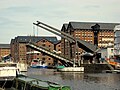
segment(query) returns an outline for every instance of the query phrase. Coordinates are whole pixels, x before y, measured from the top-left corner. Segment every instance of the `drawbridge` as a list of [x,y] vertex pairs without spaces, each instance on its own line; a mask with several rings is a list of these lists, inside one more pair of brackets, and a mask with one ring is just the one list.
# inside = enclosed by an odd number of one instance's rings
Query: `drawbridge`
[[[35,25],[46,30],[59,36],[69,41],[70,43],[70,49],[69,47],[70,51],[70,52],[72,56],[72,45],[76,45],[77,47],[81,48],[85,51],[87,52],[94,53],[99,49],[94,45],[85,41],[78,39],[72,36],[71,35],[64,32],[51,26],[39,21],[36,22],[38,23],[32,23]],[[41,47],[36,47],[38,46],[31,44],[26,45],[32,48],[41,52],[43,52],[54,58],[55,58],[61,62],[62,63],[64,64],[62,65],[69,66],[73,66],[75,62],[74,61],[74,57],[73,60],[66,59],[65,57],[62,57],[54,53],[49,51],[50,50],[45,50],[45,49]]]
[[26,46],[31,48],[35,50],[40,52],[45,53],[45,54],[50,56],[57,60],[58,60],[64,65],[68,67],[69,66],[73,66],[73,62],[70,60],[64,57],[59,55],[54,52],[53,52],[42,46],[38,46],[33,43],[28,43]]
[[[92,54],[97,54],[97,52],[98,52],[100,48],[99,48],[95,45],[80,39],[78,39],[74,37],[69,34],[62,31],[51,26],[39,21],[36,22],[38,23],[32,23],[35,25],[46,30],[55,34],[69,41],[70,43],[71,48],[70,46],[71,51],[70,49],[71,52],[72,50],[72,45],[76,45],[77,47],[81,48],[87,52],[94,53]],[[65,66],[73,66],[74,65],[74,61],[72,61],[68,59],[67,59],[64,57],[62,57],[54,53],[49,51],[50,50],[46,50],[40,47],[36,47],[38,46],[31,44],[26,45],[28,46],[35,49],[36,50],[43,52],[59,60],[63,63],[64,63]],[[107,64],[110,68],[111,70],[115,69],[109,64]],[[72,52],[71,53],[72,55]]]
[[67,39],[70,43],[71,45],[75,44],[74,45],[76,44],[79,48],[81,48],[85,51],[87,52],[94,53],[98,50],[98,47],[93,44],[87,42],[83,40],[78,39],[72,36],[71,35],[64,32],[51,26],[39,21],[36,22],[38,23],[32,23],[35,25],[46,30],[55,34],[63,38]]

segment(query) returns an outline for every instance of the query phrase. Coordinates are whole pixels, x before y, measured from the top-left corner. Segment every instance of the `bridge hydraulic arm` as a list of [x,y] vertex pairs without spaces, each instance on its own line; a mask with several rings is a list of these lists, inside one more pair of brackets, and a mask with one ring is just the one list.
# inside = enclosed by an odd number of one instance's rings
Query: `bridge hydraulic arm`
[[36,22],[38,23],[33,23],[33,24],[42,28],[55,34],[66,39],[72,43],[75,43],[76,41],[72,36],[65,33],[57,29],[46,24],[39,21]]

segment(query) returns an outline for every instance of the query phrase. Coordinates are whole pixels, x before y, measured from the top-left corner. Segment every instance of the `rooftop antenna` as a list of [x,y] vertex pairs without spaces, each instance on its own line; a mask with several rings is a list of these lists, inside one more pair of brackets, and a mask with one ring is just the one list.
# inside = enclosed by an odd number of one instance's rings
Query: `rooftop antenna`
[[37,37],[38,35],[38,25],[37,27]]
[[33,24],[33,36],[35,36],[35,26]]

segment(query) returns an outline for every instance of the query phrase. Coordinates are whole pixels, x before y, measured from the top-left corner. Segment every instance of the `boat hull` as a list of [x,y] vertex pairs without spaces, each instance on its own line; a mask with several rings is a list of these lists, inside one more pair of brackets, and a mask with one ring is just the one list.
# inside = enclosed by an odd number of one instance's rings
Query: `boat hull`
[[14,80],[13,80],[12,76],[11,78],[10,76],[8,80],[8,76],[5,80],[5,78],[0,78],[0,87],[5,88],[11,88]]
[[0,87],[5,88],[11,88],[12,85],[15,78],[16,78],[17,74],[17,65],[14,63],[0,63]]
[[57,68],[58,71],[69,72],[84,72],[84,67],[66,67],[58,69]]
[[48,68],[48,66],[31,66],[31,68]]
[[62,85],[52,82],[48,81],[44,81],[33,78],[32,78],[25,76],[26,77],[23,76],[21,77],[15,78],[12,88],[14,88],[14,90],[71,90],[69,86],[66,86]]
[[47,64],[40,60],[35,60],[37,59],[33,60],[32,59],[31,66],[33,68],[48,68]]

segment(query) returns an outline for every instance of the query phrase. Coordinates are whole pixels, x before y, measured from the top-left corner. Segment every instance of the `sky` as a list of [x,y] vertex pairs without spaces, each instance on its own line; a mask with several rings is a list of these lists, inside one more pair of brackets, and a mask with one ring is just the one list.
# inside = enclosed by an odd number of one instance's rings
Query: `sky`
[[[43,22],[56,28],[60,30],[61,30],[63,24],[65,23],[69,23],[70,21],[85,22],[96,22],[115,23],[120,23],[120,0],[0,0],[0,43],[9,44],[11,40],[18,36],[28,36],[33,35],[46,36],[56,36],[56,35],[53,34],[47,31],[33,25],[34,22],[39,21]],[[61,38],[57,36],[57,37],[59,39]]]

